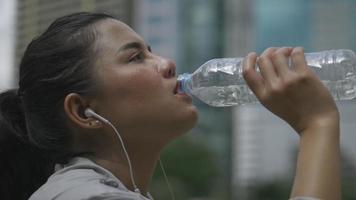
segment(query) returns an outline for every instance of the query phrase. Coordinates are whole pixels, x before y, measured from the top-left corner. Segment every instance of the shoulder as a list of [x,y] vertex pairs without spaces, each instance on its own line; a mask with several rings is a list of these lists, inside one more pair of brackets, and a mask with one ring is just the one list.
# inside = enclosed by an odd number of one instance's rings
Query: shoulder
[[126,199],[130,200],[139,199],[141,195],[130,191],[117,179],[112,174],[106,170],[85,159],[82,159],[76,162],[59,170],[50,177],[47,182],[34,193],[30,198],[30,200],[54,199],[59,200],[65,200],[70,199],[74,200],[85,199],[91,200],[102,199],[117,200]]

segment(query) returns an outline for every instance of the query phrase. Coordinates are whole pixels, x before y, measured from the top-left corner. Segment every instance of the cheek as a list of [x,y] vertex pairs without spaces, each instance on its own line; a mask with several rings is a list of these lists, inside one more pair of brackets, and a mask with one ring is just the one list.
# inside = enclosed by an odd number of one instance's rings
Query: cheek
[[119,83],[117,83],[119,86],[115,92],[117,94],[118,94],[122,101],[127,101],[125,102],[130,104],[135,103],[135,104],[139,103],[143,103],[155,97],[162,92],[162,88],[163,86],[161,77],[158,73],[153,70],[143,69],[138,69],[126,74],[121,77]]
[[116,118],[122,125],[126,124],[127,125],[133,123],[143,123],[148,118],[152,118],[153,114],[157,113],[163,102],[167,102],[167,95],[165,95],[164,81],[162,76],[152,69],[148,68],[148,69],[141,68],[139,69],[129,69],[126,71],[114,72],[106,74],[105,85],[103,89],[104,90],[103,101],[106,112],[110,115],[115,115],[114,119]]

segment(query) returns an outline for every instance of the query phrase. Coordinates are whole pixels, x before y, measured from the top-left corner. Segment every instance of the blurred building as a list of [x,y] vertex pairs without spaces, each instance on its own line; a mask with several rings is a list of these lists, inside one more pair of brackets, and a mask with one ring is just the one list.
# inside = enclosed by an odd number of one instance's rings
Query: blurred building
[[309,28],[310,30],[309,39],[311,51],[315,51],[329,49],[336,49],[343,48],[356,50],[356,39],[355,41],[356,33],[356,0],[315,0],[311,1],[310,18],[311,23]]
[[132,22],[132,0],[107,0],[103,1],[97,0],[60,0],[62,1],[54,0],[18,0],[17,7],[17,25],[16,48],[16,56],[17,64],[19,64],[19,60],[22,56],[23,52],[30,41],[36,36],[43,32],[49,25],[52,22],[57,18],[71,13],[85,11],[91,11],[102,12],[114,15],[124,22],[130,25]]
[[134,2],[133,27],[144,39],[151,47],[153,52],[159,55],[172,59],[177,60],[179,56],[179,29],[178,25],[179,21],[178,15],[179,7],[178,8],[179,1],[175,0],[135,0]]
[[0,91],[7,89],[14,88],[14,80],[13,80],[15,72],[14,67],[14,55],[15,47],[14,49],[15,22],[16,8],[15,10],[16,5],[16,1],[0,1],[0,13],[2,13],[2,16],[0,20],[0,45],[1,43],[0,50],[0,69],[1,73],[0,78]]

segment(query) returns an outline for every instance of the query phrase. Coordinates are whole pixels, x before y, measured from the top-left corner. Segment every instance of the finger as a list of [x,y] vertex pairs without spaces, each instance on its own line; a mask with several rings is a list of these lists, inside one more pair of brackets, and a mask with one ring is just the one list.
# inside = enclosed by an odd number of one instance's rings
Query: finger
[[266,83],[271,83],[277,79],[278,78],[277,73],[271,59],[272,55],[277,49],[278,48],[267,48],[262,54],[257,61],[262,76]]
[[281,48],[275,51],[273,56],[272,58],[272,62],[279,77],[284,77],[288,75],[290,73],[289,64],[288,59],[289,61],[289,57],[293,49],[294,48],[287,47],[283,47],[285,48]]
[[261,94],[264,88],[264,83],[263,79],[259,73],[257,72],[255,67],[256,65],[257,56],[256,53],[249,53],[247,57],[244,59],[243,64],[243,76],[247,84],[254,93],[258,96]]
[[304,49],[300,47],[297,47],[293,49],[291,53],[291,57],[293,68],[298,72],[302,72],[306,70],[308,70],[307,64],[305,59],[304,50]]

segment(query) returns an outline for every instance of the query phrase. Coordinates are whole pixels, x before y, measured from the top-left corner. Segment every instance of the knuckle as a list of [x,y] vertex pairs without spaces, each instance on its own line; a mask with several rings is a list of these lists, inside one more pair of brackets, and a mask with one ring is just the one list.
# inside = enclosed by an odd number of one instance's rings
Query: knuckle
[[299,81],[303,82],[306,81],[311,78],[312,74],[307,71],[303,71],[297,74],[299,75],[297,76]]
[[290,47],[285,47],[281,48],[281,50],[282,53],[287,53],[291,51],[293,49]]
[[274,60],[278,60],[279,56],[280,56],[279,52],[275,52],[271,55],[271,59]]
[[257,61],[258,64],[263,64],[267,62],[268,58],[266,55],[263,55],[260,57],[259,58]]
[[274,96],[279,95],[283,93],[285,89],[284,85],[279,82],[274,82],[276,83],[271,83],[270,88],[270,94]]
[[268,57],[278,49],[275,47],[271,47],[267,48],[262,54],[261,57]]
[[293,78],[287,78],[283,80],[285,88],[287,89],[285,90],[288,90],[292,88],[295,88],[298,84],[299,80],[298,82],[298,79],[291,77]]
[[291,54],[293,56],[299,56],[304,54],[303,49],[299,47],[298,47],[294,49],[293,50]]
[[249,77],[253,72],[253,69],[249,68],[247,68],[242,71],[242,75],[245,79]]
[[265,102],[269,101],[271,97],[268,92],[264,91],[266,92],[264,92],[258,96],[258,98],[261,102]]
[[277,48],[275,47],[270,47],[266,49],[266,52],[269,52],[277,50]]
[[299,80],[298,81],[302,84],[308,83],[310,81],[311,77],[309,74],[304,74],[300,76],[299,75]]
[[303,73],[298,73],[297,75],[293,77],[289,80],[288,80],[286,84],[289,88],[292,87],[298,87],[298,85],[304,84],[308,82],[312,77],[310,76],[312,75],[306,72],[301,72]]

